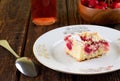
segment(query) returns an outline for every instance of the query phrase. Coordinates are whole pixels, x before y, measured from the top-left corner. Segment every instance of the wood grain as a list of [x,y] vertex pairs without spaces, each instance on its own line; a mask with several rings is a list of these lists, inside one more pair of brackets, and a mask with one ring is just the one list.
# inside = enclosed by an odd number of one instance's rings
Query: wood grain
[[[33,47],[34,43],[38,37],[51,30],[63,26],[79,24],[88,24],[90,23],[86,23],[81,17],[77,8],[78,6],[78,0],[57,0],[57,21],[55,24],[48,26],[37,26],[31,22],[31,11],[30,0],[0,0],[0,39],[4,39],[8,40],[8,41],[14,50],[21,56],[25,56],[29,57],[38,64],[39,68],[40,68],[40,72],[38,76],[33,78],[27,77],[20,73],[16,68],[14,64],[16,59],[14,59],[16,58],[7,51],[1,47],[0,48],[0,81],[103,81],[120,81],[120,70],[118,71],[113,72],[105,74],[97,75],[75,75],[58,72],[48,68],[39,63],[35,57],[33,53]],[[118,30],[120,30],[120,26],[118,25],[114,25],[116,26],[111,26]]]
[[[8,40],[8,41],[13,49],[20,55],[21,55],[25,52],[23,52],[24,44],[25,40],[26,32],[28,21],[30,10],[29,0],[1,0],[0,3],[0,39],[4,39]],[[16,68],[14,64],[16,59],[14,56],[7,51],[1,47],[0,48],[0,81],[18,81],[19,77],[19,73]]]

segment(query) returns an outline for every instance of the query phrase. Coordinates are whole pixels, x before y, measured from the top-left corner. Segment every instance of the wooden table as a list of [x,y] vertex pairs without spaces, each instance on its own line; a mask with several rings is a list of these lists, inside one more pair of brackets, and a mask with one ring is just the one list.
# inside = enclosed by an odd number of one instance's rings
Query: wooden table
[[[34,56],[32,48],[34,43],[37,38],[48,31],[62,26],[80,24],[89,24],[84,21],[83,21],[78,12],[77,7],[77,0],[57,0],[58,15],[58,19],[57,23],[54,24],[49,26],[43,26],[39,27],[35,25],[31,22],[31,17],[30,0],[0,0],[0,39],[4,39],[8,40],[8,41],[14,50],[21,56],[27,56],[31,58],[39,65],[40,65],[41,72],[40,73],[37,77],[31,78],[25,76],[19,72],[16,68],[14,64],[16,59],[14,56],[7,51],[1,47],[0,48],[0,81],[120,81],[120,70],[110,73],[99,75],[75,75],[58,72],[50,69],[44,66],[38,62]],[[111,26],[113,27],[119,30],[120,30],[120,26],[114,27],[115,26]]]

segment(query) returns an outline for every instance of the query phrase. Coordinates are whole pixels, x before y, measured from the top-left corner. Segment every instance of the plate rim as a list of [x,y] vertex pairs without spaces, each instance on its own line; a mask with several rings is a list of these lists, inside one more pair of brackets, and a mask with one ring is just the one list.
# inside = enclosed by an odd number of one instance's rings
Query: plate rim
[[37,57],[35,53],[35,49],[34,49],[37,41],[40,40],[40,37],[45,35],[45,34],[56,30],[57,29],[57,30],[69,27],[77,26],[75,27],[80,26],[87,26],[100,27],[114,30],[118,31],[120,31],[113,28],[110,28],[105,26],[93,25],[70,25],[68,26],[61,26],[61,27],[53,29],[43,34],[37,38],[33,45],[33,53],[35,57],[39,62],[40,63],[45,66],[49,68],[50,69],[64,73],[73,74],[75,74],[80,75],[78,74],[83,75],[88,75],[101,74],[107,73],[115,71],[120,70],[120,67],[118,68],[106,71],[93,72],[89,73],[91,72],[81,72],[80,74],[80,70],[78,73],[74,72],[67,71],[56,68],[52,67],[47,65],[42,62],[40,62],[40,61]]

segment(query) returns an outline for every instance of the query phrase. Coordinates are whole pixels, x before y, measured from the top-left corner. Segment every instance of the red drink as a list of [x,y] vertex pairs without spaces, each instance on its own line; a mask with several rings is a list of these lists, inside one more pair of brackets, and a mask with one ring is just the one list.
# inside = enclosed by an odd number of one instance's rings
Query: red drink
[[49,25],[55,23],[56,19],[57,12],[56,9],[56,0],[31,0],[31,6],[32,12],[31,10],[32,14],[32,22],[36,24],[37,25]]

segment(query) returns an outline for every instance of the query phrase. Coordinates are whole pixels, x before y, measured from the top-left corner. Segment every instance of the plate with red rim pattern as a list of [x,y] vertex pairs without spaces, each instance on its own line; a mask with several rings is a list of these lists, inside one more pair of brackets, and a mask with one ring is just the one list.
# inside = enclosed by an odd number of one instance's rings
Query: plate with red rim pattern
[[[38,38],[35,42],[33,46],[33,52],[36,58],[40,63],[49,68],[57,71],[66,73],[75,74],[99,74],[106,73],[118,70],[120,69],[120,31],[118,30],[113,29],[108,27],[93,25],[69,25],[71,26],[66,26],[57,28],[52,30],[45,33],[39,37]],[[105,55],[101,56],[101,57],[88,60],[87,60],[80,62],[77,61],[73,58],[65,53],[65,48],[64,50],[65,44],[64,38],[66,34],[72,34],[81,32],[85,32],[83,31],[95,31],[99,33],[104,39],[108,41],[110,45],[110,49],[108,53]]]

